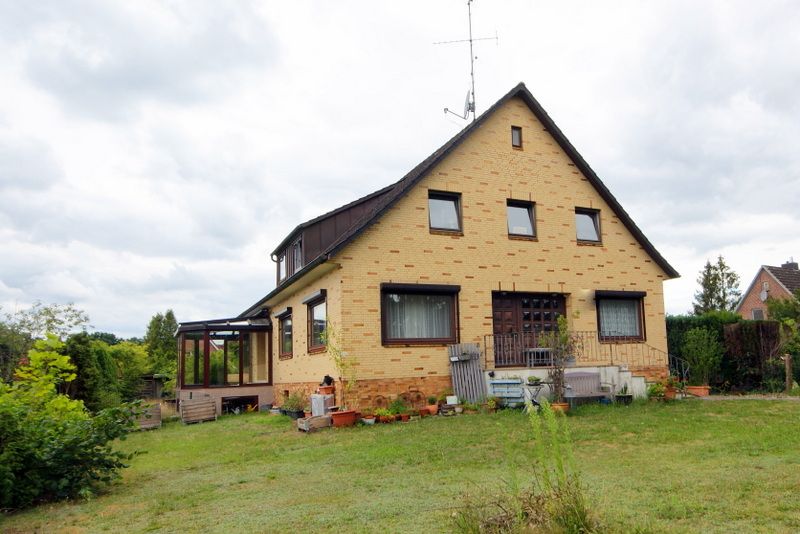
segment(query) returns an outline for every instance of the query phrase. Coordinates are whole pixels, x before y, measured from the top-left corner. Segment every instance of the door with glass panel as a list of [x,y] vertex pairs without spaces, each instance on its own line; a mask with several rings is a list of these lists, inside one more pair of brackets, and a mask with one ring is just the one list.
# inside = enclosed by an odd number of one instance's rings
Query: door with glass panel
[[547,293],[535,293],[501,292],[497,291],[492,293],[493,330],[495,354],[495,365],[499,367],[520,366],[526,367],[546,364],[543,350],[541,355],[536,352],[541,348],[540,339],[543,333],[558,331],[557,317],[565,314],[565,299],[563,294]]

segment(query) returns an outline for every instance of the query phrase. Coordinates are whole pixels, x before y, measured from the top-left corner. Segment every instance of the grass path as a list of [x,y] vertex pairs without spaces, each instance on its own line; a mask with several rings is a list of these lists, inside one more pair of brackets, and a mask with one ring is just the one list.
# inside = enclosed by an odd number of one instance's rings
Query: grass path
[[[309,435],[295,431],[287,418],[260,414],[226,417],[214,423],[189,426],[169,424],[160,430],[135,434],[121,445],[128,450],[146,450],[107,493],[90,501],[43,506],[1,519],[0,532],[447,532],[449,515],[463,491],[488,494],[503,484],[529,483],[533,442],[524,417],[515,411],[496,414],[424,419],[414,423],[325,431]],[[622,532],[637,524],[652,532],[799,532],[800,522],[800,405],[784,402],[684,401],[671,404],[641,404],[628,407],[585,407],[569,417],[577,463],[598,510],[609,525]]]

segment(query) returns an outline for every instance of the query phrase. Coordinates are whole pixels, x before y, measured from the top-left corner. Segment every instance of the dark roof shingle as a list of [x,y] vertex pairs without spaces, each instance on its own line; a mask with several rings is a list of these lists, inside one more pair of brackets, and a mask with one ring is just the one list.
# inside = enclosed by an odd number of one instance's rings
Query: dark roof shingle
[[792,268],[769,266],[764,265],[764,269],[774,276],[780,283],[784,285],[789,292],[793,294],[798,290],[800,290],[800,270]]

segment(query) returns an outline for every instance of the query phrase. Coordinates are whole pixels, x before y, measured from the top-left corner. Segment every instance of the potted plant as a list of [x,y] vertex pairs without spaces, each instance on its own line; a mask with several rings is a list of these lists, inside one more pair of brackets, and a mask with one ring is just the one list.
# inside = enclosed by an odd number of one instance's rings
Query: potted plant
[[632,393],[629,393],[628,388],[627,382],[619,391],[620,392],[615,393],[615,402],[619,404],[628,405],[632,404],[633,397]]
[[326,374],[318,389],[318,394],[335,394],[335,388],[334,381],[333,377]]
[[479,407],[477,403],[466,402],[465,404],[464,402],[464,413],[467,414],[477,414],[479,411]]
[[569,330],[566,316],[560,315],[558,319],[558,331],[547,333],[540,338],[540,346],[550,348],[552,356],[552,365],[547,373],[550,380],[551,393],[553,400],[550,407],[555,411],[565,413],[569,410],[569,404],[565,402],[565,368],[569,361],[573,361],[576,344],[575,338]]
[[665,385],[661,382],[655,382],[648,385],[647,393],[648,399],[658,401],[663,401],[665,393]]
[[389,410],[390,414],[394,415],[396,420],[400,420],[406,422],[410,419],[409,408],[404,399],[399,397],[390,403],[388,410]]
[[499,408],[500,404],[498,398],[494,396],[489,396],[486,400],[485,406],[488,413],[493,413]]
[[307,418],[312,416],[312,411],[311,406],[307,404],[304,408],[304,417]]
[[425,408],[429,411],[430,415],[437,415],[439,408],[437,401],[437,396],[428,396],[427,399],[428,404]]
[[299,392],[294,392],[287,397],[284,402],[282,408],[283,412],[294,420],[304,417],[304,406],[306,402],[304,395]]
[[388,409],[384,408],[379,409],[375,410],[375,415],[377,419],[380,423],[390,423],[394,421],[394,417]]
[[347,402],[353,387],[356,385],[357,375],[355,358],[349,356],[341,347],[341,341],[332,325],[329,321],[323,334],[323,337],[328,353],[331,357],[339,375],[341,400],[338,410],[331,413],[333,427],[353,426],[357,419],[357,412],[353,409],[349,409]]
[[540,377],[532,375],[527,377],[527,381],[528,385],[532,386],[536,386],[540,384],[541,383],[541,379]]
[[368,425],[372,425],[375,423],[376,417],[371,409],[368,408],[363,410],[361,418],[362,423]]
[[689,384],[686,388],[687,393],[697,396],[707,396],[709,392],[709,378],[718,371],[724,350],[714,333],[706,328],[693,328],[688,331],[684,337],[683,354],[689,365]]

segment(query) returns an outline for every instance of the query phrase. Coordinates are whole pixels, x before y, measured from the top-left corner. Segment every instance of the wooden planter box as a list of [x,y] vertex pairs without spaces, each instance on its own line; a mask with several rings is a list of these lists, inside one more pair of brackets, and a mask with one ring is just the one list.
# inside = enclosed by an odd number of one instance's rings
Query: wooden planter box
[[145,407],[143,412],[137,420],[138,425],[140,430],[152,429],[161,427],[162,423],[161,405],[157,403]]

